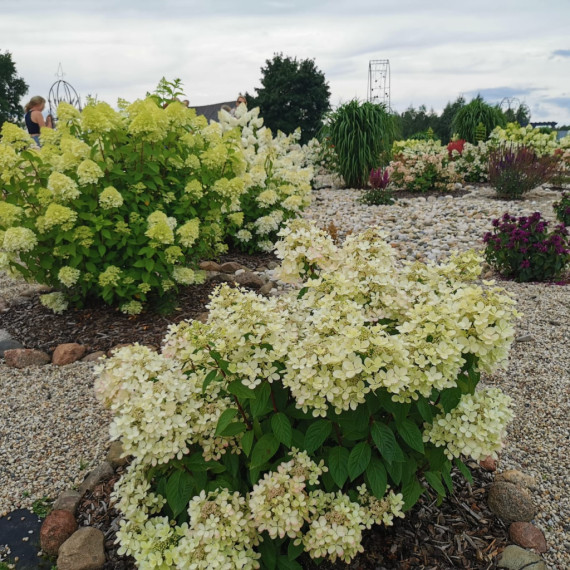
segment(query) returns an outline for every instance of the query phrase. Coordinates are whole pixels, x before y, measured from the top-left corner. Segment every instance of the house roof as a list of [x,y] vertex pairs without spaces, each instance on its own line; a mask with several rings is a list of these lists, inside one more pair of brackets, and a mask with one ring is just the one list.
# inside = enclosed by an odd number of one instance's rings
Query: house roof
[[195,106],[189,107],[195,109],[198,115],[203,115],[208,121],[212,120],[217,121],[218,119],[218,112],[221,110],[222,106],[227,105],[232,109],[235,105],[235,101],[231,101],[212,104],[200,106]]

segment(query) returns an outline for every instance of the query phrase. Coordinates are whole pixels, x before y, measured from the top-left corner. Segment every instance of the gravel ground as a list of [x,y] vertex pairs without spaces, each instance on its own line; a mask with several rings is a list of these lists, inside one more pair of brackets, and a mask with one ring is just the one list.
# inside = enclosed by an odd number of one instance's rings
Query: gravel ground
[[[535,496],[540,512],[534,522],[543,530],[551,548],[545,557],[551,568],[561,570],[570,569],[570,455],[569,450],[570,350],[570,286],[504,283],[503,287],[514,293],[524,315],[518,325],[518,337],[531,337],[513,347],[508,370],[483,379],[486,384],[499,386],[514,399],[517,416],[510,427],[498,470],[516,468],[536,477],[539,482]],[[51,366],[21,370],[8,369],[0,362],[0,404],[3,410],[0,421],[0,515],[15,508],[30,507],[34,500],[47,496],[53,498],[62,490],[78,484],[88,470],[102,460],[106,450],[107,430],[110,416],[95,400],[91,388],[93,383],[92,364],[80,363],[61,368]],[[539,210],[549,219],[554,219],[551,205],[560,194],[546,190],[535,191],[522,203],[492,200],[489,190],[479,188],[462,197],[420,198],[406,199],[393,206],[365,206],[358,203],[359,191],[325,188],[314,193],[313,204],[305,216],[326,227],[332,221],[342,236],[376,224],[383,228],[400,259],[442,259],[453,249],[480,248],[482,234],[490,228],[489,219],[505,212],[520,215]],[[29,286],[0,274],[0,296],[9,302]]]

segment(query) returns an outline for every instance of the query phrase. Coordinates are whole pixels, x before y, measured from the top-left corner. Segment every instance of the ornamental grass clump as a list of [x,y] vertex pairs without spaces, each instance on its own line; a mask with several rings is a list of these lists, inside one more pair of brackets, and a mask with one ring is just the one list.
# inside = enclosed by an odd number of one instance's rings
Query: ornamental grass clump
[[545,155],[540,156],[530,148],[511,144],[505,144],[491,151],[489,155],[489,182],[495,189],[498,197],[508,199],[521,199],[526,193],[540,185],[546,183],[558,172],[558,160],[557,156]]
[[362,533],[375,524],[389,525],[411,508],[426,490],[440,498],[452,491],[451,469],[454,463],[468,476],[462,457],[482,458],[498,452],[506,425],[512,416],[509,398],[495,388],[475,390],[481,373],[505,366],[514,334],[514,302],[501,288],[477,285],[481,259],[473,252],[455,256],[442,265],[414,263],[399,269],[392,250],[376,228],[347,238],[342,246],[336,246],[331,237],[308,222],[295,219],[282,231],[276,252],[282,260],[278,278],[295,286],[286,295],[268,298],[223,284],[212,296],[208,322],[190,321],[171,326],[159,353],[141,345],[123,347],[98,367],[96,394],[114,413],[111,438],[122,440],[125,454],[135,457],[113,492],[123,518],[117,535],[121,552],[132,555],[140,569],[302,568],[303,558],[350,561],[363,550]]
[[570,192],[563,192],[559,201],[553,204],[553,207],[556,214],[557,219],[565,226],[570,226]]
[[540,213],[536,212],[529,217],[521,217],[517,218],[505,212],[501,219],[492,220],[493,231],[485,233],[483,240],[486,245],[485,254],[488,263],[492,266],[502,275],[520,282],[551,280],[557,278],[565,269],[570,260],[570,241],[568,237],[568,229],[561,225],[556,226],[552,232],[548,231],[549,222],[543,219]]
[[379,166],[382,154],[389,151],[395,138],[395,118],[384,105],[367,102],[361,103],[355,99],[341,106],[330,115],[330,123],[329,127],[330,141],[336,153],[339,172],[342,176],[347,187],[352,188],[362,188],[366,186],[371,169]]

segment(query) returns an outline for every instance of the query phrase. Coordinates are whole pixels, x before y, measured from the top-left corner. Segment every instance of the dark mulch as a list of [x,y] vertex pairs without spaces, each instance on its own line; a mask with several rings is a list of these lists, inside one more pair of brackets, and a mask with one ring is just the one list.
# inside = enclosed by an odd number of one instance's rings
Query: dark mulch
[[[364,552],[353,560],[350,564],[325,562],[319,566],[319,570],[448,570],[456,569],[489,570],[497,568],[497,556],[508,543],[507,529],[489,510],[486,504],[487,490],[494,477],[472,462],[470,466],[474,477],[473,485],[467,483],[459,473],[452,473],[456,491],[438,506],[436,497],[426,493],[404,519],[396,519],[393,527],[376,527],[365,533],[363,541]],[[120,468],[116,475],[85,495],[78,508],[78,522],[80,526],[90,525],[100,529],[104,533],[107,561],[104,570],[132,570],[136,567],[132,558],[117,555],[118,546],[115,542],[120,517],[110,500],[111,490],[122,472]],[[304,554],[298,561],[308,570],[316,570],[317,566]]]
[[[136,316],[125,315],[117,309],[98,302],[88,303],[84,308],[69,310],[58,316],[42,305],[38,295],[11,307],[7,312],[0,314],[0,329],[4,329],[27,348],[36,348],[50,353],[60,344],[74,342],[84,345],[88,352],[105,351],[119,344],[137,342],[150,346],[159,347],[169,325],[181,322],[186,319],[194,318],[205,311],[211,292],[219,284],[213,280],[201,285],[181,288],[175,303],[157,308],[169,311],[166,315],[151,309]],[[251,269],[255,269],[277,259],[271,254],[248,255],[236,253],[229,253],[217,259],[220,263],[235,261]]]

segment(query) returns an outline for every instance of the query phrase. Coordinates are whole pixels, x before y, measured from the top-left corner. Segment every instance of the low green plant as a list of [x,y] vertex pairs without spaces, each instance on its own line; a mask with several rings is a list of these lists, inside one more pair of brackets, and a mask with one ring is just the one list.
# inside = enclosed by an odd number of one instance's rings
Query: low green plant
[[548,231],[549,222],[542,219],[541,213],[537,212],[528,217],[521,217],[517,218],[506,213],[500,218],[492,221],[493,230],[484,235],[483,240],[486,245],[485,254],[488,263],[492,266],[502,275],[520,282],[553,280],[558,277],[565,269],[570,259],[570,241],[568,237],[568,229],[562,225],[558,226],[552,231]]
[[476,143],[483,142],[487,139],[487,130],[485,126],[482,122],[479,122],[475,130],[475,140],[478,142]]
[[53,500],[46,496],[45,496],[40,499],[35,500],[32,505],[32,512],[40,518],[45,518],[49,513],[52,510]]
[[324,558],[349,562],[362,550],[362,531],[374,524],[389,525],[411,508],[425,491],[441,499],[453,489],[450,473],[453,463],[468,477],[462,455],[478,459],[496,453],[510,413],[509,399],[496,388],[476,390],[481,370],[490,371],[507,362],[508,348],[514,337],[512,299],[498,290],[476,286],[481,260],[473,251],[451,258],[447,264],[397,266],[392,248],[373,229],[347,238],[342,246],[335,246],[330,234],[298,219],[284,229],[276,252],[283,260],[277,277],[295,286],[285,296],[268,298],[224,285],[212,296],[208,322],[189,321],[170,328],[160,353],[139,345],[121,348],[98,368],[95,393],[116,414],[110,432],[134,458],[113,495],[123,516],[118,536],[123,551],[134,556],[138,567],[159,567],[299,569],[302,552],[319,562]]
[[556,216],[559,221],[566,226],[570,226],[570,192],[563,192],[559,201],[555,202],[553,206]]
[[353,100],[348,103],[342,105],[330,115],[330,142],[334,147],[336,153],[339,171],[347,187],[362,188],[366,186],[371,169],[379,167],[381,154],[389,150],[395,137],[395,118],[384,105],[367,102],[361,103],[357,100]]
[[458,110],[452,121],[452,131],[458,134],[459,137],[473,144],[478,143],[477,135],[482,136],[484,130],[478,125],[482,125],[485,131],[485,138],[495,127],[500,126],[502,127],[506,125],[506,120],[502,112],[499,107],[487,104],[479,95],[469,103]]
[[369,178],[369,182],[371,189],[367,190],[360,199],[362,203],[370,205],[389,205],[393,203],[393,193],[389,189],[390,179],[389,170],[387,169],[377,168],[372,170]]

